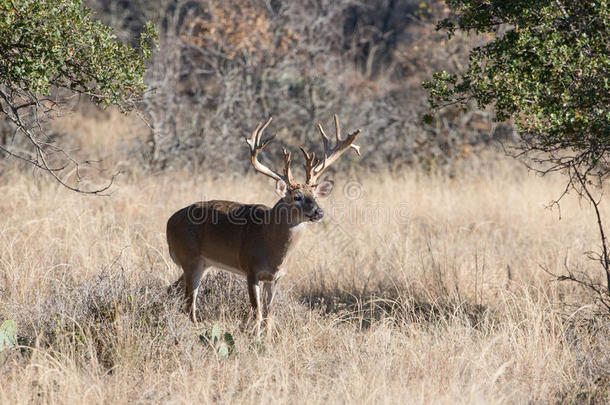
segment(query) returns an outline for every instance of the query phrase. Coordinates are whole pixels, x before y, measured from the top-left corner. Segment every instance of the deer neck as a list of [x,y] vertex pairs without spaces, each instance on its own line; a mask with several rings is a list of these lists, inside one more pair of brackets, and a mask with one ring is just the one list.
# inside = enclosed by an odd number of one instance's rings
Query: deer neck
[[301,237],[304,230],[308,222],[304,222],[296,220],[290,216],[284,203],[280,200],[274,207],[270,209],[270,224],[269,222],[270,231],[268,234],[268,242],[272,244],[275,248],[277,258],[275,260],[283,262],[285,258]]

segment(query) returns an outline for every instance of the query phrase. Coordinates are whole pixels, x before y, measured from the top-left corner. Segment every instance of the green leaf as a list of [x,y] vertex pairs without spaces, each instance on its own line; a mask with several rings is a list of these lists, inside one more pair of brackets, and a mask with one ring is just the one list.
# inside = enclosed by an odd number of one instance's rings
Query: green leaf
[[226,332],[222,335],[219,325],[214,325],[211,330],[204,330],[199,336],[200,341],[209,345],[215,352],[220,359],[225,359],[229,357],[231,353],[233,353],[235,345],[234,339],[231,333]]
[[217,350],[218,356],[221,359],[226,359],[229,357],[230,351],[229,347],[226,343],[222,342],[219,345]]
[[226,332],[224,335],[224,340],[229,346],[230,351],[233,351],[235,344],[233,337],[230,333]]
[[90,96],[93,101],[99,104],[115,104],[125,111],[135,107],[135,101],[145,90],[143,76],[153,47],[157,42],[157,34],[153,26],[147,23],[140,40],[139,49],[117,42],[111,27],[94,20],[91,11],[82,5],[82,0],[0,0],[0,49],[3,55],[0,59],[0,85],[25,93],[48,94],[53,88],[60,87],[72,90],[77,88]]
[[[457,26],[466,35],[472,33],[492,33],[479,39],[486,42],[471,49],[467,67],[457,74],[439,71],[422,85],[429,93],[429,103],[432,110],[452,105],[467,106],[470,100],[476,101],[477,108],[492,108],[497,121],[512,120],[527,141],[519,145],[523,151],[547,152],[548,161],[564,168],[577,164],[587,171],[600,170],[597,174],[610,173],[608,166],[600,163],[610,160],[610,117],[601,111],[607,111],[610,100],[608,73],[610,69],[608,46],[610,40],[610,1],[587,1],[559,0],[552,2],[543,0],[482,2],[469,0],[447,0],[447,4],[456,13],[438,23],[438,28],[446,30],[451,35]],[[576,152],[573,159],[567,159],[557,150],[568,150]],[[498,26],[506,27],[499,31]]]
[[8,348],[16,347],[17,343],[17,327],[16,323],[12,320],[5,320],[0,327],[0,352]]
[[219,326],[217,324],[212,327],[211,336],[211,343],[215,345],[220,339],[221,334]]

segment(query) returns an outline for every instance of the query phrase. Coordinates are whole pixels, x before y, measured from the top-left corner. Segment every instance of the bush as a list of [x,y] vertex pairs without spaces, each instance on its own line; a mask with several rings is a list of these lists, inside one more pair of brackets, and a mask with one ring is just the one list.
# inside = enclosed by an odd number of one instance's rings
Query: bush
[[[68,96],[83,95],[102,106],[115,105],[125,112],[133,109],[145,90],[144,75],[147,60],[151,55],[151,41],[157,36],[151,25],[147,25],[141,36],[139,49],[117,42],[111,28],[99,22],[92,20],[90,11],[82,5],[81,0],[24,0],[20,1],[0,0],[0,55],[0,112],[9,120],[13,136],[10,140],[5,135],[0,148],[0,152],[28,162],[48,172],[58,181],[71,189],[83,191],[78,184],[78,164],[45,132],[44,119],[50,117],[69,101]],[[70,172],[76,167],[76,184],[61,175],[66,172]]]

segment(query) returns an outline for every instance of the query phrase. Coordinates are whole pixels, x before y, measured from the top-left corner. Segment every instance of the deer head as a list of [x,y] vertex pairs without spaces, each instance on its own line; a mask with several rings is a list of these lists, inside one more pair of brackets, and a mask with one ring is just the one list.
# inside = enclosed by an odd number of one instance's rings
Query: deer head
[[291,153],[282,147],[284,158],[284,165],[282,174],[267,167],[258,160],[258,154],[275,138],[275,134],[263,141],[261,136],[272,120],[271,116],[264,125],[259,122],[252,134],[246,140],[250,148],[252,165],[259,172],[276,180],[276,192],[291,213],[292,219],[297,222],[319,222],[325,213],[318,205],[315,199],[327,197],[331,193],[333,186],[333,181],[318,181],[324,171],[346,151],[350,148],[354,149],[359,156],[360,154],[359,147],[353,143],[360,132],[359,129],[350,134],[343,140],[341,136],[338,115],[334,115],[336,141],[334,147],[330,146],[330,141],[321,124],[318,124],[318,129],[321,135],[324,149],[322,160],[316,158],[315,153],[308,153],[304,148],[300,147],[305,159],[304,165],[306,176],[305,184],[300,184],[295,181],[291,171]]

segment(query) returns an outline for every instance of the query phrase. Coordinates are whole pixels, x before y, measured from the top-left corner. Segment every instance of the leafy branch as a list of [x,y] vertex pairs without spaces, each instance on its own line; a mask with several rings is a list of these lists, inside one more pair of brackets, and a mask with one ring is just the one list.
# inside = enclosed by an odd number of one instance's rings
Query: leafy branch
[[[0,22],[0,112],[10,124],[13,134],[9,141],[0,142],[0,154],[18,159],[49,173],[56,181],[73,191],[91,194],[99,194],[107,190],[113,182],[114,176],[108,184],[100,188],[86,189],[81,186],[80,166],[91,162],[78,162],[45,131],[45,124],[74,97],[85,96],[102,107],[114,105],[124,112],[133,111],[145,91],[144,75],[156,38],[156,30],[148,23],[140,38],[140,44],[137,49],[117,41],[111,28],[91,18],[91,12],[78,0],[22,0],[18,2],[10,0],[0,0],[0,13],[3,17]],[[72,174],[76,178],[76,182],[68,180]]]

